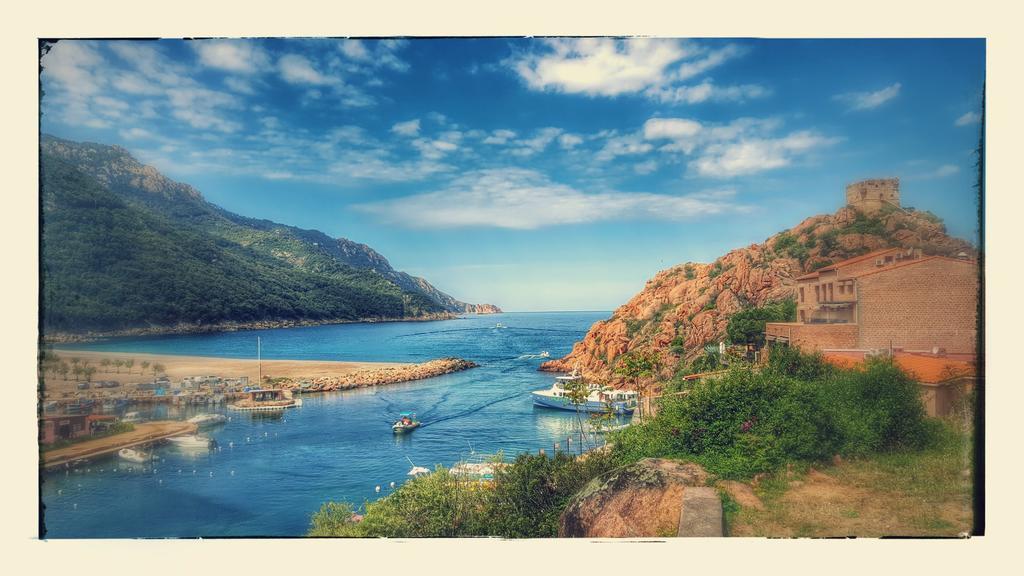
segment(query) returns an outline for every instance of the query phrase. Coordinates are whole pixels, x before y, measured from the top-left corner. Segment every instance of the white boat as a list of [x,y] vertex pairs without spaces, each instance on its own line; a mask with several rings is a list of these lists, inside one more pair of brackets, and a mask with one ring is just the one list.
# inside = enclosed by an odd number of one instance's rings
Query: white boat
[[630,414],[635,410],[637,403],[637,395],[636,391],[617,390],[610,387],[592,383],[587,385],[588,395],[584,402],[577,404],[573,403],[565,388],[568,384],[582,381],[582,376],[575,371],[570,375],[557,377],[551,388],[546,390],[535,391],[531,393],[535,405],[543,407],[573,411],[596,413],[606,412],[610,411],[617,414]]
[[538,355],[542,358],[548,358],[550,357],[550,353],[547,351],[543,351]]
[[186,420],[190,423],[196,424],[198,428],[213,426],[227,422],[227,416],[220,414],[214,414],[209,413],[205,414],[200,414]]
[[118,451],[118,455],[121,459],[136,463],[146,463],[150,458],[148,455],[141,451],[128,448],[123,448]]
[[211,444],[212,440],[207,437],[196,435],[186,435],[184,436],[178,436],[167,438],[167,441],[173,445],[183,448],[208,448]]
[[501,329],[499,328],[505,328],[505,327],[502,323],[498,322],[497,324],[496,322],[495,328]]
[[141,418],[138,412],[127,412],[121,420],[121,421],[127,423],[131,423],[140,422]]
[[414,477],[423,474],[429,474],[429,469],[419,466],[413,466],[407,475]]

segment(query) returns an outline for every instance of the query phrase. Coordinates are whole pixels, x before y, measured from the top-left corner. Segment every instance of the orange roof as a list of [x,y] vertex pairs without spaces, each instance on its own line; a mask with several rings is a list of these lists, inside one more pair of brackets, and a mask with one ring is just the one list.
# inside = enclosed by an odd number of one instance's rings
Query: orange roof
[[[897,365],[919,382],[926,383],[935,383],[942,382],[959,377],[976,375],[976,368],[973,362],[948,358],[906,353],[896,353],[894,359]],[[824,353],[825,360],[834,365],[843,368],[855,368],[863,363],[864,357],[863,352],[836,353]]]

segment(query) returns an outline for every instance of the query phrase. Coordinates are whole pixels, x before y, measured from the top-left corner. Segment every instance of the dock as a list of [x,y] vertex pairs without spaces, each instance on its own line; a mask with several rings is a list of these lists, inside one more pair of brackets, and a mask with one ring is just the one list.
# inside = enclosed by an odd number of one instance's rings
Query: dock
[[169,421],[155,421],[135,424],[134,430],[101,438],[79,442],[67,447],[41,453],[42,466],[47,469],[55,468],[77,460],[97,457],[115,453],[121,449],[133,447],[180,435],[195,433],[197,429],[196,425],[188,422],[167,420]]

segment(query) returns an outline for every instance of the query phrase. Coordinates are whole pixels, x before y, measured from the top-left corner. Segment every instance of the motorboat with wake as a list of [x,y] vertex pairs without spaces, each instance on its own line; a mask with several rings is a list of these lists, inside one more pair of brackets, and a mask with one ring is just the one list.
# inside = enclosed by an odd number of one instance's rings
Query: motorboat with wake
[[392,426],[393,432],[399,434],[409,432],[419,427],[421,423],[416,417],[415,413],[407,411],[400,413],[399,418]]
[[565,388],[583,380],[582,375],[575,370],[569,375],[556,377],[555,381],[550,389],[531,392],[534,405],[549,408],[592,413],[611,412],[617,414],[631,414],[637,406],[637,395],[636,391],[619,390],[603,385],[591,383],[586,384],[588,393],[585,401],[578,404],[574,403]]

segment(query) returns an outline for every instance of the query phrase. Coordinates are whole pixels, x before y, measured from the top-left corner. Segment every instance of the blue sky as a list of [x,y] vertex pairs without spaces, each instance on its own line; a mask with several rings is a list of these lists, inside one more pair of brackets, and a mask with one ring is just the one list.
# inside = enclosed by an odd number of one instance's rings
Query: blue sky
[[373,246],[397,268],[421,276],[463,301],[496,303],[507,310],[611,310],[627,300],[657,271],[685,261],[710,261],[729,250],[757,242],[810,216],[839,209],[846,183],[866,177],[901,177],[903,204],[939,214],[953,234],[975,241],[974,149],[977,143],[985,56],[983,40],[557,39],[281,39],[259,40],[61,41],[43,59],[43,131],[67,138],[120,145],[174,179],[194,185],[212,202],[241,214],[324,231]]

